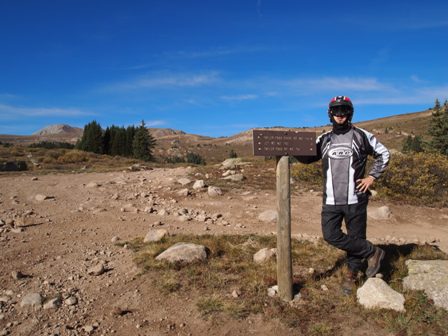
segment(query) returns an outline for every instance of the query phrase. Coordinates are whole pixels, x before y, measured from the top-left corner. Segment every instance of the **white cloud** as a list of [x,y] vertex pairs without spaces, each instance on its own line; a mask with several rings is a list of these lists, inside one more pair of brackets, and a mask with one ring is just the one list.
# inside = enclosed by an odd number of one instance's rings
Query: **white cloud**
[[149,121],[145,122],[146,126],[149,127],[154,127],[159,126],[166,125],[166,121],[162,120],[151,120],[153,121]]
[[165,53],[164,57],[189,58],[195,59],[196,58],[208,58],[224,56],[240,54],[262,52],[268,50],[268,48],[261,46],[236,46],[232,47],[220,47],[212,48],[205,50],[194,51],[192,50],[189,51],[185,50],[178,51],[174,53]]
[[220,99],[227,101],[240,101],[253,100],[258,98],[258,96],[254,94],[245,94],[241,95],[225,96],[221,96]]
[[193,74],[162,74],[146,76],[141,77],[105,86],[102,91],[110,92],[129,91],[143,89],[159,89],[174,88],[199,87],[214,84],[220,80],[218,72],[213,71],[211,72]]
[[301,90],[304,92],[329,91],[335,92],[337,90],[338,92],[349,91],[372,91],[395,90],[392,86],[380,82],[374,78],[339,77],[322,77],[320,78],[296,79],[290,80],[285,82],[286,85],[294,89]]
[[72,108],[38,108],[22,107],[14,106],[10,105],[0,104],[0,119],[16,119],[19,117],[55,117],[53,116],[62,117],[69,117],[88,116],[95,115],[95,113]]

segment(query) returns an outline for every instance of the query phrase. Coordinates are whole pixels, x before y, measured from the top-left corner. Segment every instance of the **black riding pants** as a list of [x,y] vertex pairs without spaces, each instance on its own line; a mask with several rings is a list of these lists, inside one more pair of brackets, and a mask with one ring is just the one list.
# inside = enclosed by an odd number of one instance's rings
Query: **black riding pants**
[[[323,205],[322,210],[322,231],[324,240],[333,246],[347,252],[347,263],[350,270],[355,271],[359,271],[362,266],[362,262],[364,258],[368,258],[374,251],[373,244],[366,240],[367,205],[369,200],[367,198],[360,203],[349,205]],[[347,234],[342,231],[342,222],[344,218]]]

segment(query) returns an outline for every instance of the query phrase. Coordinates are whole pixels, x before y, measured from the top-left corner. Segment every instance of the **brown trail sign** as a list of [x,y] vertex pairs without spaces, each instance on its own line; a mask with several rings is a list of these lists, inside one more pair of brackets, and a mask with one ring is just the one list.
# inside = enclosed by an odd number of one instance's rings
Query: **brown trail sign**
[[291,251],[291,218],[290,173],[289,156],[309,156],[316,155],[316,136],[314,132],[303,132],[288,130],[253,130],[253,148],[255,156],[265,156],[276,157],[276,184],[277,206],[278,219],[277,222],[277,282],[279,290],[279,297],[287,301],[292,300],[293,296],[292,266]]

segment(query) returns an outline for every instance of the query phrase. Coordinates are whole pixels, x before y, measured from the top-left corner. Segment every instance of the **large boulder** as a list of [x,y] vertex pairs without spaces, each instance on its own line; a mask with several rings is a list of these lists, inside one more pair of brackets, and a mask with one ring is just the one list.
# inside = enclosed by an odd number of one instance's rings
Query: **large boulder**
[[191,243],[180,242],[172,246],[157,256],[155,260],[165,260],[171,262],[182,262],[189,263],[195,261],[203,261],[207,259],[207,252],[204,246]]
[[404,312],[405,310],[404,305],[405,299],[403,295],[397,292],[388,286],[386,282],[379,278],[369,278],[364,284],[364,285],[357,290],[357,294],[358,302],[363,306],[370,309],[377,308],[387,309],[391,309],[397,311]]
[[407,260],[406,264],[408,268],[408,275],[403,280],[403,285],[405,289],[418,290],[423,290],[429,298],[433,300],[435,305],[448,310],[448,260]]

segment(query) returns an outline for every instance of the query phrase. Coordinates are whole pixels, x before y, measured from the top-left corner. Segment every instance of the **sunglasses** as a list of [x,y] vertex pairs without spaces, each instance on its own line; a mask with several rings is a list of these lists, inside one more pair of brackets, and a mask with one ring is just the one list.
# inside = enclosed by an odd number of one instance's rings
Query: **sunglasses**
[[351,108],[347,106],[335,106],[330,109],[330,113],[334,116],[338,116],[341,117],[350,115],[352,112]]

